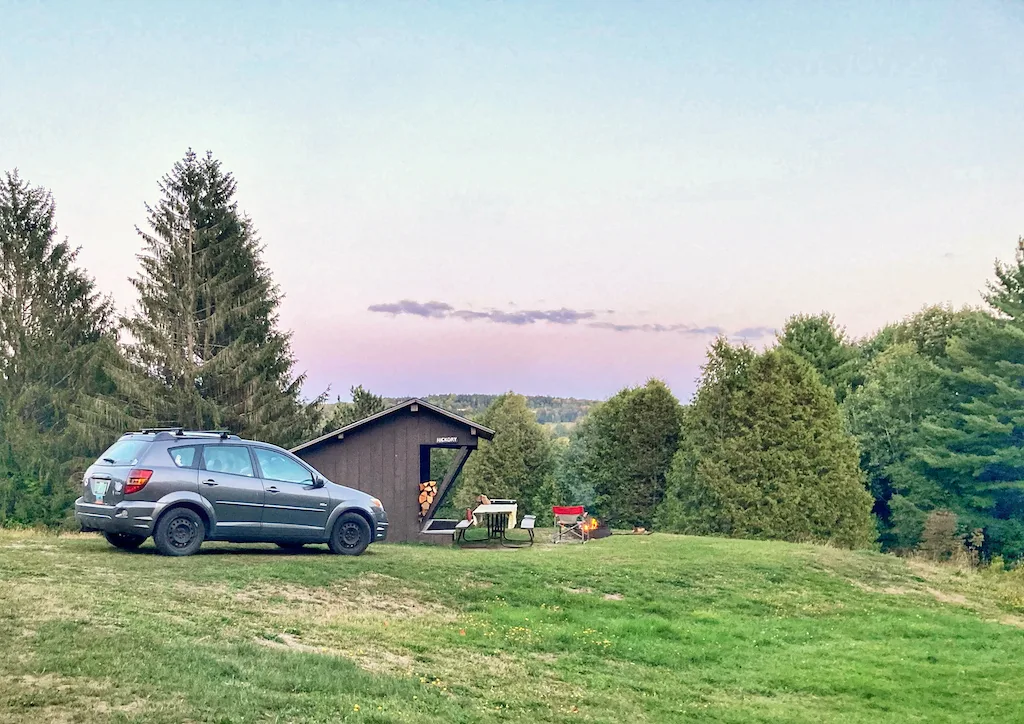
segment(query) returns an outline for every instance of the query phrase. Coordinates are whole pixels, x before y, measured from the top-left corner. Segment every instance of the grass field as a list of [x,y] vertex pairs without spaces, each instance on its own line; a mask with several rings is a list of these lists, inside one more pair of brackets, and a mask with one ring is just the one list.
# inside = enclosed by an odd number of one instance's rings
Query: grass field
[[360,559],[336,557],[317,549],[295,556],[268,546],[205,545],[199,556],[182,559],[159,558],[149,542],[137,553],[116,552],[97,536],[0,531],[0,721],[7,722],[478,722],[623,722],[711,721],[722,722],[947,722],[1024,720],[1024,578],[909,563],[882,555],[800,545],[668,536],[616,536],[580,547],[540,545],[520,550],[460,550],[423,546],[376,546]]

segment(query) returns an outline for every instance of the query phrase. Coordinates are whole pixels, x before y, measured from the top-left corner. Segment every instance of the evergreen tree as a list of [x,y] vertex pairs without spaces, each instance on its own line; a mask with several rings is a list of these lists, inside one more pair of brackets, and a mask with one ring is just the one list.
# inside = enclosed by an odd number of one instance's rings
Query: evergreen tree
[[56,524],[65,518],[78,489],[68,477],[82,470],[97,452],[133,420],[117,399],[118,390],[113,374],[124,367],[118,353],[111,303],[96,292],[94,281],[76,266],[77,250],[57,237],[54,199],[45,189],[33,187],[15,173],[7,173],[0,182],[0,522]]
[[538,514],[552,504],[554,463],[553,452],[549,437],[528,406],[523,396],[510,392],[497,397],[478,420],[480,424],[497,431],[492,441],[481,441],[480,447],[469,459],[463,471],[456,500],[457,507],[469,506],[471,499],[480,494],[493,498],[509,498],[518,500],[523,512],[530,511]]
[[865,371],[866,383],[846,398],[844,409],[848,427],[858,440],[861,451],[861,466],[867,474],[881,528],[880,541],[885,548],[911,549],[917,545],[927,511],[941,504],[948,504],[947,497],[936,483],[916,469],[913,451],[922,444],[922,426],[932,416],[948,407],[952,400],[943,386],[941,369],[934,362],[918,352],[917,346],[909,341],[892,345],[868,364]]
[[831,388],[838,402],[842,402],[850,390],[860,383],[860,357],[857,347],[848,340],[844,329],[837,324],[833,315],[825,312],[815,315],[795,315],[788,319],[779,338],[780,346],[802,357],[816,370],[827,387]]
[[758,355],[748,347],[732,348],[721,338],[712,345],[698,392],[684,419],[683,441],[673,461],[665,502],[659,512],[659,523],[671,529],[692,534],[796,540],[821,540],[852,547],[866,545],[874,538],[871,497],[863,485],[855,440],[845,431],[834,396],[807,362],[786,349],[773,349]]
[[382,397],[374,394],[360,385],[349,388],[352,401],[347,403],[338,398],[331,415],[324,426],[324,433],[330,432],[358,421],[362,420],[386,409],[388,406]]
[[[573,435],[562,472],[560,490],[571,491],[582,497],[576,501],[590,505],[590,512],[595,513],[611,525],[650,526],[656,509],[665,493],[666,475],[679,442],[681,407],[664,382],[652,380],[641,387],[624,389],[594,409]],[[584,500],[592,492],[593,500]]]
[[243,435],[284,445],[297,443],[317,430],[323,396],[306,405],[299,397],[304,376],[293,377],[289,334],[277,328],[280,293],[262,259],[262,247],[250,220],[237,209],[235,180],[210,153],[201,158],[190,150],[159,183],[161,197],[155,206],[147,206],[149,230],[138,230],[145,244],[139,275],[132,280],[139,294],[139,308],[124,324],[135,340],[129,349],[132,359],[155,381],[155,416],[161,423],[198,428],[228,428]]
[[958,335],[972,319],[984,313],[966,307],[958,310],[946,305],[930,305],[897,323],[888,325],[876,334],[859,345],[860,352],[865,361],[872,360],[891,346],[898,344],[911,344],[916,353],[928,360],[942,364],[947,358],[946,350],[949,340]]
[[[986,554],[998,554],[1014,559],[1024,556],[1024,385],[1024,319],[1005,317],[997,318],[979,317],[959,336],[951,340],[948,346],[949,367],[944,378],[954,404],[923,422],[923,439],[914,452],[916,468],[942,491],[942,497],[934,503],[944,503],[960,514],[964,525],[984,528]],[[1009,284],[989,296],[990,301],[1002,314],[1019,313],[1013,287]],[[1018,250],[1018,262],[1024,264],[1024,255]]]

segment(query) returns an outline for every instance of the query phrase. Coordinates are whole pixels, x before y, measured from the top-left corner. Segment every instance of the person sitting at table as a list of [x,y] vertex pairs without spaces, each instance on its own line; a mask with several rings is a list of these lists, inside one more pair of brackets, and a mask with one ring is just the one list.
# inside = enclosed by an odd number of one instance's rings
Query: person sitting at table
[[491,502],[487,496],[481,494],[477,497],[477,501],[478,505],[489,505]]

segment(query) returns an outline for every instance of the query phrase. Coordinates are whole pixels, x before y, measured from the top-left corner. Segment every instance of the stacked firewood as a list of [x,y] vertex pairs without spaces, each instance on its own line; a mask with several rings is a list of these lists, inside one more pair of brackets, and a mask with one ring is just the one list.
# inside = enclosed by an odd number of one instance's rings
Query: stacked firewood
[[420,508],[420,512],[419,516],[422,520],[426,515],[437,493],[437,481],[428,481],[419,483],[419,495],[418,500]]

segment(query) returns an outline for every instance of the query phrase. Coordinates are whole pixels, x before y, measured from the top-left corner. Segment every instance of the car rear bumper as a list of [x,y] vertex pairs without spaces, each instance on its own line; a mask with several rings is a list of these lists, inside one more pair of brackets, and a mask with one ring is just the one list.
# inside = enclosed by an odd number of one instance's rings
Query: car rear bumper
[[84,502],[83,497],[75,501],[75,517],[83,529],[107,532],[126,533],[148,536],[152,534],[155,504],[142,502],[122,502],[112,506]]

